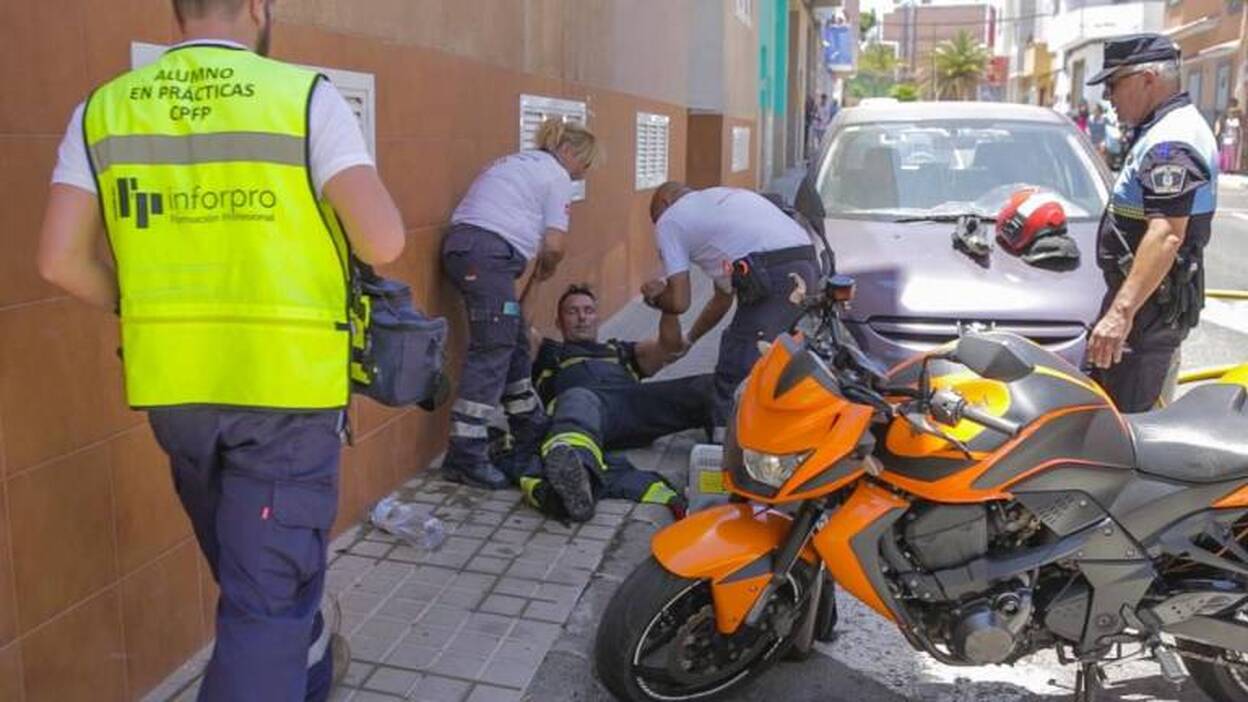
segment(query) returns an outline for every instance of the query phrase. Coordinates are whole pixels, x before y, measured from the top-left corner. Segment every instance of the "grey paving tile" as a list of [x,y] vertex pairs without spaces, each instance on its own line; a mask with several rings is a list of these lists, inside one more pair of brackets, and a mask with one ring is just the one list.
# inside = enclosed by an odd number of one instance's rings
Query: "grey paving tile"
[[533,546],[553,547],[558,548],[562,547],[567,544],[569,540],[567,535],[544,532],[539,532],[532,535],[528,541],[528,545]]
[[345,675],[340,684],[350,687],[359,687],[374,669],[374,665],[370,662],[356,660],[352,660]]
[[398,543],[399,538],[389,533],[376,528],[370,528],[363,534],[363,538],[367,541],[377,542],[391,544]]
[[502,641],[502,637],[470,631],[460,631],[445,649],[450,652],[482,657],[488,659],[492,656]]
[[421,549],[417,549],[407,544],[398,544],[386,557],[388,562],[402,562],[412,564],[420,564],[425,563],[431,552]]
[[597,514],[610,514],[627,515],[634,508],[634,503],[622,500],[601,500],[596,507]]
[[403,582],[403,578],[387,574],[369,573],[359,579],[348,592],[379,595],[383,597],[390,594]]
[[463,507],[453,506],[448,506],[445,501],[442,505],[435,508],[433,515],[444,521],[457,522],[464,521],[468,516],[472,510]]
[[452,589],[460,589],[484,592],[493,587],[498,580],[496,576],[487,574],[475,573],[459,573],[450,582],[448,587]]
[[574,533],[576,527],[569,525],[565,525],[559,522],[552,520],[547,520],[541,525],[540,529],[545,532],[550,533],[566,535],[570,535]]
[[494,543],[486,543],[478,550],[477,555],[504,559],[512,559],[518,557],[524,553],[524,544]]
[[490,666],[500,661],[506,661],[530,665],[535,668],[539,666],[550,649],[550,644],[510,639],[505,639],[495,653],[490,661]]
[[419,567],[415,570],[410,579],[411,581],[439,585],[444,585],[450,582],[458,573],[456,570],[429,565]]
[[550,602],[563,603],[570,602],[574,603],[581,595],[582,589],[575,586],[552,583],[541,583],[533,597]]
[[339,603],[344,613],[367,615],[377,609],[381,603],[383,598],[373,594],[349,592],[339,597]]
[[603,540],[609,540],[614,538],[616,530],[614,527],[608,527],[588,525],[582,525],[577,532],[577,536],[579,537]]
[[541,562],[521,560],[517,560],[512,563],[505,572],[506,576],[516,578],[525,578],[535,580],[539,580],[543,579],[549,568],[549,564],[545,562]]
[[366,690],[359,690],[351,698],[351,702],[393,702],[403,700],[403,697],[397,696]]
[[433,584],[416,580],[410,580],[397,588],[392,597],[425,602],[432,602],[446,587],[446,583]]
[[367,621],[353,633],[355,637],[376,638],[393,642],[398,640],[408,632],[410,625],[396,620],[374,617]]
[[475,680],[485,667],[487,659],[482,657],[472,656],[457,652],[446,651],[430,666],[429,672],[445,676]]
[[544,622],[525,620],[519,620],[507,636],[507,639],[527,643],[533,643],[549,647],[559,636],[562,628],[558,625]]
[[387,600],[375,616],[406,622],[413,622],[419,618],[429,603],[424,601],[394,596]]
[[476,510],[471,513],[465,521],[472,524],[491,525],[497,526],[503,524],[506,515],[499,513],[480,510]]
[[376,663],[383,661],[388,653],[396,644],[397,640],[380,639],[375,637],[353,636],[350,640],[352,659]]
[[570,551],[563,554],[556,562],[556,568],[564,568],[583,569],[592,571],[601,563],[603,556],[601,553],[583,552]]
[[483,612],[499,614],[507,616],[518,616],[523,610],[528,600],[521,598],[498,594],[493,594],[488,597],[478,606],[478,610]]
[[[346,687],[338,687],[331,691],[329,702],[351,702],[358,690]],[[174,702],[196,702],[196,697],[193,695],[185,698],[180,697]]]
[[468,610],[475,609],[485,596],[485,590],[445,589],[438,597],[435,601],[436,605],[451,607]]
[[491,539],[497,528],[490,525],[476,524],[459,524],[454,531],[454,535],[472,538],[485,539]]
[[423,671],[428,669],[441,653],[441,649],[428,646],[408,645],[402,643],[389,653],[385,660],[386,664],[393,667],[398,667],[415,671]]
[[462,536],[450,536],[444,542],[437,551],[437,553],[472,553],[478,550],[486,542],[482,539],[473,538]]
[[464,624],[464,629],[473,632],[478,632],[503,637],[507,636],[516,620],[510,617],[494,614],[480,612],[471,614]]
[[555,603],[534,601],[529,603],[523,614],[523,618],[562,624],[566,622],[570,615],[576,603]]
[[522,560],[533,562],[543,562],[547,564],[551,564],[558,560],[566,550],[566,546],[545,546],[531,543],[525,546],[525,554]]
[[498,582],[493,589],[493,593],[497,594],[521,597],[530,597],[537,591],[539,584],[531,580],[525,580],[509,577],[503,577]]
[[336,558],[333,562],[330,568],[330,572],[347,572],[359,574],[372,569],[376,564],[375,559],[356,556],[348,554],[344,554]]
[[504,514],[509,513],[515,506],[515,501],[503,501],[489,500],[477,504],[476,509]]
[[403,699],[422,677],[419,673],[411,671],[381,666],[377,668],[373,674],[363,686],[366,689],[396,695]]
[[472,554],[467,552],[435,552],[424,559],[424,562],[438,566],[458,570],[463,568],[468,562],[472,558]]
[[497,687],[490,685],[477,685],[472,691],[468,698],[468,702],[514,702],[520,700],[522,694],[520,690]]
[[409,694],[408,699],[417,702],[462,702],[472,687],[471,683],[434,675],[426,675]]
[[498,575],[507,572],[513,561],[509,559],[496,558],[483,556],[475,556],[464,565],[466,569],[478,572]]
[[467,620],[469,612],[461,608],[453,608],[435,604],[427,609],[419,621],[420,625],[437,627],[456,628]]
[[394,544],[386,543],[381,543],[373,541],[359,541],[350,547],[349,553],[354,555],[373,558],[380,558],[385,556],[391,549]]
[[541,526],[545,520],[541,517],[534,514],[520,513],[514,513],[505,519],[504,524],[511,528],[525,530],[533,530]]
[[583,587],[587,584],[592,576],[592,572],[588,570],[572,568],[565,566],[556,566],[544,577],[546,581]]
[[614,528],[620,526],[625,521],[626,515],[619,513],[612,513],[599,511],[595,515],[587,524],[590,526],[594,526]]
[[525,689],[536,673],[536,667],[519,662],[498,660],[494,660],[487,665],[480,675],[481,681],[514,688]]
[[531,538],[533,532],[528,530],[522,530],[505,527],[500,527],[495,530],[488,540],[490,543],[505,544],[523,544]]

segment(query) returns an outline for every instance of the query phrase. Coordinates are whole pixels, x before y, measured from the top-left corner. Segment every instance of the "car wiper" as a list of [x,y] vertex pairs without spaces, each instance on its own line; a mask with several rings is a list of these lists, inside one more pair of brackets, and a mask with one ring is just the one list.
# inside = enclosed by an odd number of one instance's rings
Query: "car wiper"
[[937,214],[933,214],[906,216],[895,219],[894,222],[902,223],[925,222],[947,222],[954,223],[965,217],[971,217],[986,222],[996,222],[996,216],[977,213],[943,213]]

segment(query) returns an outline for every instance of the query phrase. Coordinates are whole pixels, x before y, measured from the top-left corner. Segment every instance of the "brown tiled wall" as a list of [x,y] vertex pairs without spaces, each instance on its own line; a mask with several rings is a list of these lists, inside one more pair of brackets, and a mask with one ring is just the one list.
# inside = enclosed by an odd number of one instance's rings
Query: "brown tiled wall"
[[[0,262],[0,701],[136,700],[210,638],[215,590],[171,487],[165,460],[141,414],[125,408],[114,319],[66,297],[39,279],[34,266],[37,232],[57,145],[71,110],[94,84],[127,68],[130,40],[169,43],[175,39],[169,3],[162,0],[44,0],[0,3],[0,23],[7,37],[0,45],[0,80],[7,88],[0,112],[0,218],[7,244]],[[633,190],[634,113],[642,110],[672,115],[671,177],[685,177],[687,113],[682,107],[549,77],[517,72],[438,50],[394,43],[287,22],[274,35],[278,58],[377,74],[379,167],[410,228],[405,256],[384,272],[407,281],[430,310],[452,316],[457,360],[464,341],[459,301],[438,272],[437,251],[445,220],[481,165],[516,148],[519,93],[531,93],[589,100],[592,127],[606,139],[607,163],[588,178],[588,200],[573,207],[570,252],[557,279],[539,289],[538,324],[549,329],[557,290],[571,280],[587,280],[600,288],[606,313],[621,306],[657,265],[646,209],[650,193]],[[344,453],[338,529],[361,518],[367,505],[428,463],[443,447],[446,413],[396,412],[359,400],[351,412],[358,444]]]

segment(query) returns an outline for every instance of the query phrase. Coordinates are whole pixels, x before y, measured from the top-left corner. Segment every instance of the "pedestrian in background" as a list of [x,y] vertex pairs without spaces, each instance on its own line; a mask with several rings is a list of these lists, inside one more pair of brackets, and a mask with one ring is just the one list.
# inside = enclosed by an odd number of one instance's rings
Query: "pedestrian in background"
[[553,118],[543,123],[536,134],[537,149],[521,151],[498,160],[478,176],[453,214],[452,226],[442,245],[442,267],[463,296],[468,318],[469,342],[460,376],[457,398],[452,407],[449,448],[441,470],[447,479],[489,489],[504,489],[519,478],[489,461],[487,421],[502,405],[515,443],[513,455],[534,455],[544,427],[545,416],[532,385],[528,327],[523,317],[515,285],[531,264],[537,281],[551,278],[564,255],[573,193],[573,181],[582,178],[599,156],[599,144],[593,133],[581,125]]
[[1089,132],[1089,127],[1090,117],[1088,104],[1084,101],[1080,101],[1077,112],[1074,119],[1077,127],[1087,135]]
[[1242,140],[1242,111],[1236,99],[1231,97],[1227,111],[1215,123],[1215,131],[1219,144],[1219,162],[1220,170],[1225,173],[1235,173],[1240,171]]
[[[358,122],[342,95],[315,71],[267,59],[273,0],[172,0],[178,25],[186,41],[168,50],[154,65],[128,72],[96,89],[75,112],[61,145],[40,240],[38,268],[46,279],[88,303],[119,314],[127,400],[132,407],[146,410],[160,447],[170,456],[175,487],[219,589],[214,646],[198,698],[208,702],[326,700],[338,664],[349,660],[321,613],[330,529],[336,517],[341,436],[349,393],[348,252],[373,265],[393,261],[404,247],[404,226],[366,148]],[[201,76],[232,75],[227,91],[206,92],[195,87]],[[96,231],[106,229],[116,269],[97,256]]]
[[1098,154],[1104,159],[1108,160],[1107,147],[1108,125],[1102,105],[1098,102],[1093,108],[1090,117],[1087,122],[1087,132],[1092,143]]

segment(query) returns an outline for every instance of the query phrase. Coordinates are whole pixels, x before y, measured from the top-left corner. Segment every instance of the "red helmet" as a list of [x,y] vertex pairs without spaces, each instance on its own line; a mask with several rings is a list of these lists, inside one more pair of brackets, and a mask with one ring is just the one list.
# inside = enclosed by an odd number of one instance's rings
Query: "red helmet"
[[1014,193],[997,216],[996,233],[998,242],[1008,251],[1017,255],[1027,250],[1036,239],[1053,235],[1063,235],[1067,233],[1065,210],[1056,194],[1029,188]]

